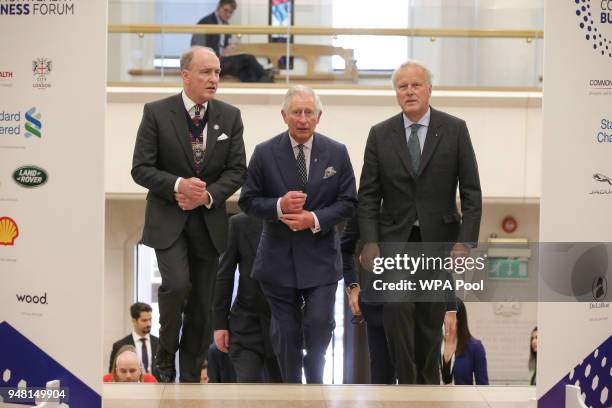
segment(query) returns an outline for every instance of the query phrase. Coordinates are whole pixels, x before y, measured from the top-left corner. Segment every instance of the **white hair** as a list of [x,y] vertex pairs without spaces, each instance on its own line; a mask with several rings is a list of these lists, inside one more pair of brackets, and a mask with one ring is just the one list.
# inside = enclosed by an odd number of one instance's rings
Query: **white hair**
[[431,87],[432,83],[432,74],[430,70],[426,66],[419,62],[414,60],[408,60],[400,65],[397,69],[395,69],[393,73],[391,78],[393,89],[396,89],[396,77],[399,72],[410,67],[417,67],[421,69],[425,74],[427,82]]
[[302,85],[295,85],[290,87],[284,97],[284,102],[282,107],[282,111],[286,113],[289,105],[294,95],[299,94],[307,94],[312,96],[314,101],[316,114],[317,113],[321,112],[323,107],[319,97],[312,88]]

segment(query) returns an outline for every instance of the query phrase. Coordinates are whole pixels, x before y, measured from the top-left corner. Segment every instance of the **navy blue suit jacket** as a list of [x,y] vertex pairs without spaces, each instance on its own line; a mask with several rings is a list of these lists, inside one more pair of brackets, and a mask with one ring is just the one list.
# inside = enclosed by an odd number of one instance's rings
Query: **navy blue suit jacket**
[[467,342],[465,349],[464,354],[460,356],[455,356],[455,360],[453,372],[454,381],[455,385],[474,385],[474,380],[477,385],[489,385],[487,366],[486,353],[483,345],[481,341],[471,337]]
[[288,133],[284,132],[257,146],[250,160],[246,182],[242,188],[239,203],[244,212],[264,220],[263,231],[253,267],[252,277],[260,281],[279,286],[303,289],[337,282],[342,276],[342,263],[339,238],[335,225],[352,216],[357,204],[354,174],[346,146],[318,133],[314,134],[306,192],[307,197],[304,209],[315,213],[322,230],[314,235],[310,229],[295,232],[279,220],[277,214],[277,200],[289,191],[299,191],[299,186],[297,165]]

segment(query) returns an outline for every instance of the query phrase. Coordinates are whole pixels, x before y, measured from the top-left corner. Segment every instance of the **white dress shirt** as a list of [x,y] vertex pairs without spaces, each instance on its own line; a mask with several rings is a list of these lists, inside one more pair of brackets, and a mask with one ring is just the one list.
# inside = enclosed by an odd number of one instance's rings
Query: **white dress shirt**
[[143,337],[146,339],[146,344],[148,360],[148,367],[143,367],[147,373],[151,373],[152,367],[151,368],[152,360],[152,347],[149,333],[144,336],[138,335],[136,332],[132,331],[132,335],[137,353],[138,357],[139,363],[142,364],[142,346],[143,342],[140,339]]

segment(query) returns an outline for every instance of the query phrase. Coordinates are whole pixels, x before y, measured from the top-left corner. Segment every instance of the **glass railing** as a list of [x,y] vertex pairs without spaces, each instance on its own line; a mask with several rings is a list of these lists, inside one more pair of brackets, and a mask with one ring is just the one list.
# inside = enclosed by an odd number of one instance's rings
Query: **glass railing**
[[[179,55],[191,45],[193,39],[201,43],[212,36],[229,44],[232,52],[224,55],[249,54],[254,56],[262,67],[269,70],[275,83],[283,85],[293,82],[337,86],[389,88],[392,70],[407,59],[416,59],[428,66],[432,72],[434,85],[439,88],[538,89],[542,83],[542,69],[543,9],[538,1],[532,8],[505,9],[480,7],[412,7],[410,1],[383,1],[374,9],[370,2],[341,0],[327,3],[315,0],[309,5],[296,5],[290,13],[274,13],[268,5],[253,1],[241,2],[228,25],[202,25],[194,24],[214,10],[217,2],[136,2],[120,1],[110,2],[109,15],[108,80],[111,85],[153,84],[174,86],[180,84],[179,69]],[[222,81],[228,86],[245,86],[236,76],[225,76]],[[285,15],[294,25],[275,25]],[[275,86],[269,82],[253,86]]]

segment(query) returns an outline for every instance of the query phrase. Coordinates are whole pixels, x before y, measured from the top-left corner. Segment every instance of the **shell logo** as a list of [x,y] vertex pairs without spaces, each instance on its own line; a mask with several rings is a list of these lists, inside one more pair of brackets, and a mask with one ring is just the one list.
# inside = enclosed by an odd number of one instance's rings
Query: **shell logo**
[[4,216],[0,218],[0,245],[14,245],[15,239],[19,236],[19,232],[18,227],[15,221],[9,217]]

